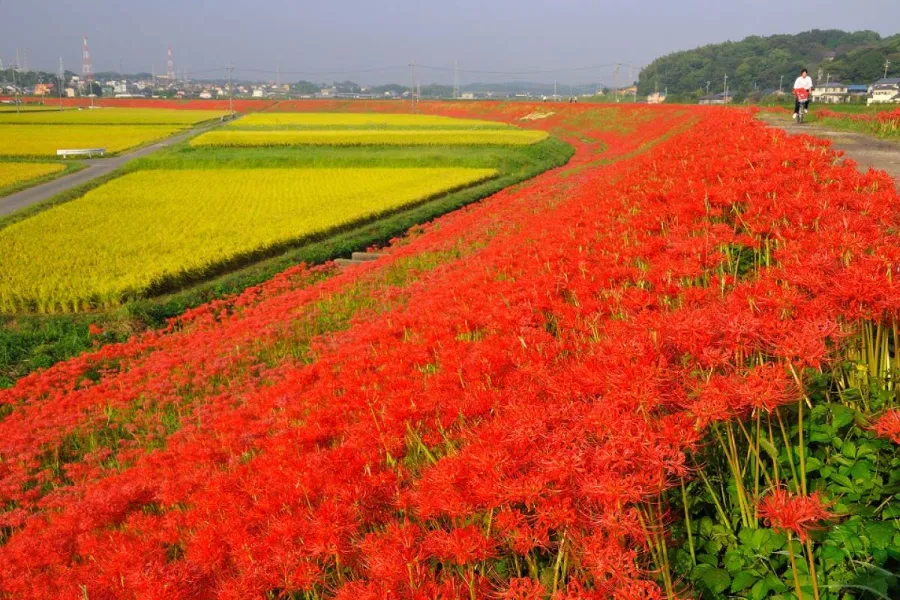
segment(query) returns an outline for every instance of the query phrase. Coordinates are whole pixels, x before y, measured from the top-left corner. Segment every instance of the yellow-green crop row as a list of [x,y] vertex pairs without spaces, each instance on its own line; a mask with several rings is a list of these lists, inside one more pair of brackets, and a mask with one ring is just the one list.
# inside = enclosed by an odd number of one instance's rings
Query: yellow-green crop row
[[548,134],[543,131],[510,129],[496,130],[423,130],[387,129],[381,130],[219,130],[208,132],[192,140],[189,144],[194,147],[208,147],[294,146],[309,145],[352,146],[402,145],[413,146],[458,145],[529,145],[548,138]]
[[[14,113],[19,112],[19,113],[26,112],[38,112],[53,111],[60,112],[59,106],[29,104],[19,105],[18,109],[14,104],[0,104],[0,113],[10,112]],[[73,110],[66,106],[65,110]]]
[[7,111],[0,112],[0,124],[38,124],[93,125],[189,125],[220,118],[228,113],[221,111],[129,108],[98,108],[92,109],[58,111],[29,111],[18,113]]
[[230,260],[286,244],[444,193],[495,176],[494,169],[450,168],[315,168],[299,169],[148,170],[128,174],[103,185],[70,202],[55,207],[0,230],[0,256],[4,256],[0,280],[0,312],[67,312],[115,305],[126,299],[178,282]]
[[57,163],[6,162],[0,162],[0,190],[59,172],[65,169],[64,165]]
[[338,113],[314,112],[312,113],[255,113],[244,116],[228,124],[231,128],[254,127],[270,127],[299,126],[322,127],[332,126],[361,128],[391,126],[412,129],[419,127],[454,127],[462,129],[483,128],[508,128],[507,124],[484,120],[460,119],[443,116],[412,114],[368,113]]
[[0,124],[0,155],[15,156],[55,156],[57,149],[105,148],[108,153],[114,153],[164,138],[184,128],[180,126],[159,126],[137,125],[110,126],[106,125],[69,127],[54,125],[12,125]]

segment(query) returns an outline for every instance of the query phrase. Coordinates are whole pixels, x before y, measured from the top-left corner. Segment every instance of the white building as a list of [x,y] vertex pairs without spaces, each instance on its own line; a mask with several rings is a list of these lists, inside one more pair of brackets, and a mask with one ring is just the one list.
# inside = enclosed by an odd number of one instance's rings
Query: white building
[[900,103],[900,78],[886,78],[875,82],[870,86],[868,96],[867,104],[892,103]]
[[720,92],[722,93],[712,94],[704,96],[699,99],[699,104],[704,105],[720,105],[732,103],[733,97],[730,93]]
[[847,100],[849,93],[847,85],[839,82],[829,82],[816,87],[812,91],[811,96],[814,103],[823,103],[830,104],[843,103]]

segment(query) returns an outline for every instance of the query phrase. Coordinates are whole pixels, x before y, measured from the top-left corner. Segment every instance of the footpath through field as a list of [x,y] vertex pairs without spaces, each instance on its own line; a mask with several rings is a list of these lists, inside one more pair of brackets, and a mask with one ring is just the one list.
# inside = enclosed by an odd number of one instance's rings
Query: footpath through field
[[0,217],[4,216],[44,201],[56,195],[103,176],[107,175],[130,161],[149,155],[159,150],[181,142],[188,138],[212,128],[220,123],[217,122],[189,129],[179,134],[163,139],[158,142],[115,157],[90,159],[82,161],[88,166],[76,172],[21,191],[5,197],[0,198]]
[[780,115],[768,113],[761,113],[759,118],[771,126],[779,128],[790,134],[803,134],[812,135],[830,140],[835,148],[843,152],[845,156],[857,162],[860,170],[864,171],[870,168],[887,172],[900,186],[900,144],[864,134],[834,130],[815,124],[799,125],[791,121],[787,121]]

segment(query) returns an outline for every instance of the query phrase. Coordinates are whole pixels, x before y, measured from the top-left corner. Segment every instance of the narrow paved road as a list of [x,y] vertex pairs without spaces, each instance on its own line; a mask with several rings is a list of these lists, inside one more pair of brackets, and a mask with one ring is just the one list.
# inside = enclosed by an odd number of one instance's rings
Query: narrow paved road
[[50,198],[60,193],[102,176],[106,175],[130,161],[146,156],[161,149],[178,143],[190,137],[219,125],[221,123],[218,122],[191,129],[153,144],[128,153],[108,158],[89,159],[82,161],[89,166],[79,171],[24,190],[5,197],[0,197],[0,217],[7,215]]
[[871,168],[885,171],[892,176],[900,188],[900,143],[886,140],[863,134],[848,132],[838,131],[819,126],[814,123],[799,125],[778,115],[767,114],[763,113],[759,117],[770,126],[781,128],[790,134],[806,134],[829,139],[837,149],[844,151],[846,157],[850,158],[857,162],[861,172]]

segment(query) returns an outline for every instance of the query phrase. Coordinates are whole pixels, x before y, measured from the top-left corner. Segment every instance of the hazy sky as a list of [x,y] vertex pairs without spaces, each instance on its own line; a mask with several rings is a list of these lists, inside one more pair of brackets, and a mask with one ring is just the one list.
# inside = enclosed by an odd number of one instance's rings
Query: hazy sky
[[[352,79],[365,83],[407,82],[409,62],[447,68],[458,60],[463,82],[524,80],[580,83],[612,81],[612,66],[575,71],[569,69],[619,62],[644,65],[660,54],[754,34],[791,33],[814,28],[872,29],[886,36],[900,31],[900,1],[896,0],[571,0],[309,0],[290,2],[283,0],[0,0],[0,56],[5,64],[15,57],[16,48],[27,48],[29,68],[56,71],[60,55],[69,71],[81,72],[81,36],[88,35],[95,71],[118,70],[121,62],[127,72],[165,70],[165,48],[172,47],[177,70],[212,77],[222,72],[201,73],[234,62],[237,75],[262,79],[276,77],[247,69],[282,70],[282,81]],[[420,82],[450,82],[452,73],[420,69]],[[517,75],[476,73],[470,71],[555,71],[547,74]]]

